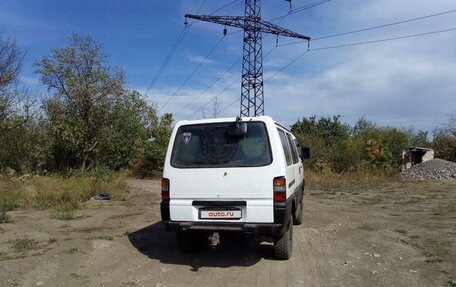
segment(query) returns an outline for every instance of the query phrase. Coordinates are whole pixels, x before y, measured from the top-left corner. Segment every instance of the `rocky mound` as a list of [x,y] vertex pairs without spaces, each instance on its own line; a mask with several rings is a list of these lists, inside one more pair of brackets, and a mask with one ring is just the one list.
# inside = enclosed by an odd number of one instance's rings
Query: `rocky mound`
[[456,163],[440,159],[434,159],[429,161],[428,161],[415,165],[401,173],[401,178],[405,180],[426,180],[449,181],[456,181]]

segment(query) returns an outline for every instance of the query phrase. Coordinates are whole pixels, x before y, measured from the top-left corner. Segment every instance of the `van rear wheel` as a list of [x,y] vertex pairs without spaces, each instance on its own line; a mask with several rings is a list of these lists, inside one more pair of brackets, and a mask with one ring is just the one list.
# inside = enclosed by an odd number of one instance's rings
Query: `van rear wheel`
[[301,199],[301,203],[300,201],[298,208],[295,212],[295,215],[293,219],[293,224],[296,225],[301,225],[303,221],[303,202]]
[[288,224],[288,228],[287,230],[281,237],[274,241],[274,253],[276,258],[282,260],[287,260],[292,257],[293,241],[293,220],[290,220],[292,221]]

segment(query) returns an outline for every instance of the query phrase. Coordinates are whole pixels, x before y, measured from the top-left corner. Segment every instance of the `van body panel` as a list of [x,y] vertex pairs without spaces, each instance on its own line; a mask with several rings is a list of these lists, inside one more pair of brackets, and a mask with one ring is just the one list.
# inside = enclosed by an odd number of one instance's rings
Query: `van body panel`
[[238,206],[234,205],[230,207],[240,210],[243,216],[239,219],[231,220],[226,219],[222,220],[214,219],[201,219],[199,213],[200,209],[206,207],[205,205],[195,206],[189,205],[187,201],[174,200],[170,202],[171,221],[175,221],[206,222],[221,222],[244,223],[271,223],[274,221],[273,214],[273,208],[272,199],[270,200],[259,200],[247,201],[247,206]]
[[273,179],[278,176],[285,176],[285,171],[280,174],[275,173],[281,168],[275,162],[268,166],[251,168],[247,167],[239,168],[228,168],[184,169],[172,168],[173,170],[168,178],[170,181],[170,212],[171,220],[179,221],[183,220],[192,221],[205,221],[199,218],[198,209],[204,206],[192,207],[192,201],[208,201],[212,200],[225,201],[230,201],[241,200],[246,201],[246,206],[242,207],[237,207],[242,210],[242,218],[235,221],[244,222],[260,222],[269,223],[273,222]]
[[[287,130],[280,126],[277,127],[278,132],[278,136],[276,137],[280,143],[280,150],[283,159],[281,160],[282,168],[286,171],[287,187],[287,199],[294,193],[297,188],[303,184],[303,178],[301,174],[302,167],[302,163],[297,152],[297,149],[295,145],[295,138],[292,134],[287,132]],[[285,153],[288,153],[288,157],[292,159],[291,160],[290,164],[287,164],[287,157]],[[280,135],[280,133],[285,136],[283,145]],[[294,160],[292,154],[294,149],[295,157]],[[290,136],[292,140],[290,141],[287,136]]]

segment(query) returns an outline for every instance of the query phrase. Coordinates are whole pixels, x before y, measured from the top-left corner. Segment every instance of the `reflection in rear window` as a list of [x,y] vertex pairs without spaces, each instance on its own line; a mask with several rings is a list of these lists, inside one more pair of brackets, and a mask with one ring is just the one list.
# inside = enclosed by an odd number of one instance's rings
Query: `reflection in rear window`
[[171,166],[178,168],[193,168],[216,167],[252,167],[269,165],[272,161],[268,137],[264,123],[260,122],[247,122],[247,134],[239,137],[229,135],[228,129],[232,122],[226,123],[218,123],[202,124],[182,126],[178,129],[174,143],[171,158]]

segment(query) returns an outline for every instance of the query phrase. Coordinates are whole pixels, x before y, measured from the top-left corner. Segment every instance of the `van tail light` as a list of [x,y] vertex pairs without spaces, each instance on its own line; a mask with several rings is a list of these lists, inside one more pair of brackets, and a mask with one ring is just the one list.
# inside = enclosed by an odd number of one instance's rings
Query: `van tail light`
[[274,203],[275,202],[285,202],[286,200],[286,181],[285,177],[275,177],[273,181]]
[[170,200],[169,193],[170,187],[170,183],[169,179],[165,178],[162,178],[161,191],[161,197],[162,201],[168,201]]

